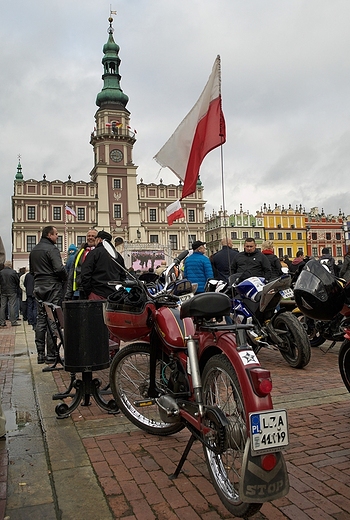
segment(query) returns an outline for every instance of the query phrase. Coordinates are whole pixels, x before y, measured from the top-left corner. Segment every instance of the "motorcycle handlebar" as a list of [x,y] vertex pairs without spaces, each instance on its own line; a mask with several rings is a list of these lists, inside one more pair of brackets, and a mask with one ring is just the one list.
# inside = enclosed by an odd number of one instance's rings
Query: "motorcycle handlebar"
[[189,251],[187,250],[185,250],[179,255],[174,260],[175,265],[179,265],[184,258],[186,258],[189,253]]

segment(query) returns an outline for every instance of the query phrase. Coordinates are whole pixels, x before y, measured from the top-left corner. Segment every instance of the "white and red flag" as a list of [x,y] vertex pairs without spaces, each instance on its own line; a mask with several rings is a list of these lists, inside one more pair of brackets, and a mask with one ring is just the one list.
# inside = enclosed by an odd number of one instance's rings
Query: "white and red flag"
[[185,218],[185,215],[179,200],[176,200],[176,201],[169,205],[166,209],[167,220],[169,227],[176,220],[180,219],[181,218]]
[[161,166],[170,168],[184,183],[181,199],[195,192],[200,166],[205,156],[212,150],[226,141],[226,132],[224,116],[222,111],[221,96],[220,56],[217,56],[211,74],[203,91],[195,105],[183,120],[169,139],[154,158]]
[[67,206],[65,206],[65,211],[68,216],[69,214],[75,217],[77,216],[74,210],[71,208]]

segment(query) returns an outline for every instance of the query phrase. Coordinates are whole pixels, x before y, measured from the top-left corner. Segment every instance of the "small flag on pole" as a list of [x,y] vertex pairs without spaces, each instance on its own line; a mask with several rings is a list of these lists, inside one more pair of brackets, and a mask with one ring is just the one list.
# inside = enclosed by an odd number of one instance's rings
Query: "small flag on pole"
[[75,217],[77,216],[74,210],[71,208],[67,206],[65,206],[65,210],[67,215],[69,215],[69,214]]
[[179,200],[177,200],[171,204],[166,208],[166,212],[168,224],[170,227],[174,221],[179,219],[181,218],[185,218],[185,215]]

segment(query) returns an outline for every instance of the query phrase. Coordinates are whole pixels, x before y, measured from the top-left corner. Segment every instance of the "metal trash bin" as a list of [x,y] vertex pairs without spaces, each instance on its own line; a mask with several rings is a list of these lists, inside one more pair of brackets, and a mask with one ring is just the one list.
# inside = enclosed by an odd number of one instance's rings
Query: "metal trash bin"
[[109,367],[110,363],[109,356],[109,334],[103,318],[103,301],[99,300],[76,300],[63,302],[64,326],[64,367],[66,371],[73,372],[91,372],[101,370]]

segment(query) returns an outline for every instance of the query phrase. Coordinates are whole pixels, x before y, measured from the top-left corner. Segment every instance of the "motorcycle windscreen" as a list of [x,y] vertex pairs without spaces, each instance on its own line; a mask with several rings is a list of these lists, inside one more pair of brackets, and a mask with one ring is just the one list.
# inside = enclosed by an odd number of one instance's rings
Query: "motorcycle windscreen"
[[[345,301],[345,292],[334,276],[330,283],[327,276],[327,286],[324,282],[324,280],[317,276],[313,272],[304,269],[299,276],[294,289],[294,294],[295,300],[300,310],[307,316],[311,318],[325,321],[330,320],[342,309]],[[320,268],[326,273],[323,267]],[[321,272],[324,278],[322,270]]]

